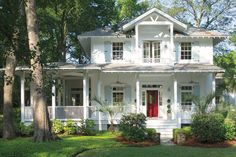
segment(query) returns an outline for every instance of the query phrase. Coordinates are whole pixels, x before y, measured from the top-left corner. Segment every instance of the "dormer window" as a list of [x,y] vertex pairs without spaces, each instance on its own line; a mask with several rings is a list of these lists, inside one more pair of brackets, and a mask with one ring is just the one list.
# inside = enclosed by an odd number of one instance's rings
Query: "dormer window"
[[191,42],[182,42],[181,45],[181,60],[191,60],[192,58],[192,46]]
[[112,47],[113,60],[123,60],[123,42],[113,42]]

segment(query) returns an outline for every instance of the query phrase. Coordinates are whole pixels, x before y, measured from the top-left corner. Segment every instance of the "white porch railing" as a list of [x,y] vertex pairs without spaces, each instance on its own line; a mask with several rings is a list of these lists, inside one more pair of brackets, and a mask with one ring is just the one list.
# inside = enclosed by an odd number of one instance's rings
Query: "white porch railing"
[[[66,119],[79,120],[84,118],[83,115],[84,117],[83,111],[84,113],[84,107],[82,106],[56,106],[55,109],[55,119],[66,120]],[[133,113],[137,112],[136,111],[135,105],[131,105],[129,106],[121,106],[123,107],[112,106],[117,113],[115,116],[115,119],[120,119],[123,114]],[[96,120],[100,119],[101,120],[107,120],[108,118],[106,114],[100,113],[101,117],[99,117],[99,115],[98,108],[95,106],[88,106],[86,111],[87,111],[88,118],[90,118]],[[29,106],[25,106],[24,116],[24,120],[27,121],[32,121],[33,119],[33,108]],[[50,119],[52,119],[52,107],[50,106],[48,107],[49,115]]]
[[187,105],[183,106],[185,105],[180,105],[179,108],[181,119],[182,123],[189,123],[191,122],[191,118],[192,116],[195,112],[195,110],[194,105]]

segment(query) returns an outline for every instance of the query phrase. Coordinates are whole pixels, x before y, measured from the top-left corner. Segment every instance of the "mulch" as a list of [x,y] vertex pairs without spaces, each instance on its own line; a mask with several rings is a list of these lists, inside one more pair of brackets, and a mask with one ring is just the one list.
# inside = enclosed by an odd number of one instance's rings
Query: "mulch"
[[147,147],[151,146],[158,145],[158,143],[156,143],[153,141],[148,140],[140,142],[136,142],[127,140],[127,139],[122,136],[118,136],[116,137],[116,141],[117,141],[125,145],[131,146],[134,147]]
[[211,144],[207,143],[201,143],[197,142],[197,140],[193,138],[188,140],[183,144],[181,145],[185,146],[198,147],[213,148],[225,148],[229,147],[234,146],[236,145],[236,136],[235,138],[229,141],[230,140],[221,142]]

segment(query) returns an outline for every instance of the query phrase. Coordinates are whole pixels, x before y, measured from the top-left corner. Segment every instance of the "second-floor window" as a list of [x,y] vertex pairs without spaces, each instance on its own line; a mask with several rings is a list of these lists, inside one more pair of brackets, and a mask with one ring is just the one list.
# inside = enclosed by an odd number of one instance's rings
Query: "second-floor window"
[[191,60],[192,58],[192,46],[191,42],[182,42],[181,45],[181,60]]
[[112,47],[113,60],[123,60],[123,42],[113,42]]
[[148,41],[147,41],[143,43],[143,57],[144,63],[159,63],[160,61],[160,42]]

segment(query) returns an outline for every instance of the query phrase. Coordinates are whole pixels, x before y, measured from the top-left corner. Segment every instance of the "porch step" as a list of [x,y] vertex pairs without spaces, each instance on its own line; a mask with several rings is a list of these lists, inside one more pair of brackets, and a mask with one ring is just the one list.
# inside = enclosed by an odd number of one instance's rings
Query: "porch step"
[[172,120],[148,120],[147,123],[147,128],[152,128],[156,130],[157,132],[161,133],[161,138],[167,138],[171,139],[173,136],[173,129],[177,128],[178,127],[177,122],[178,121]]

